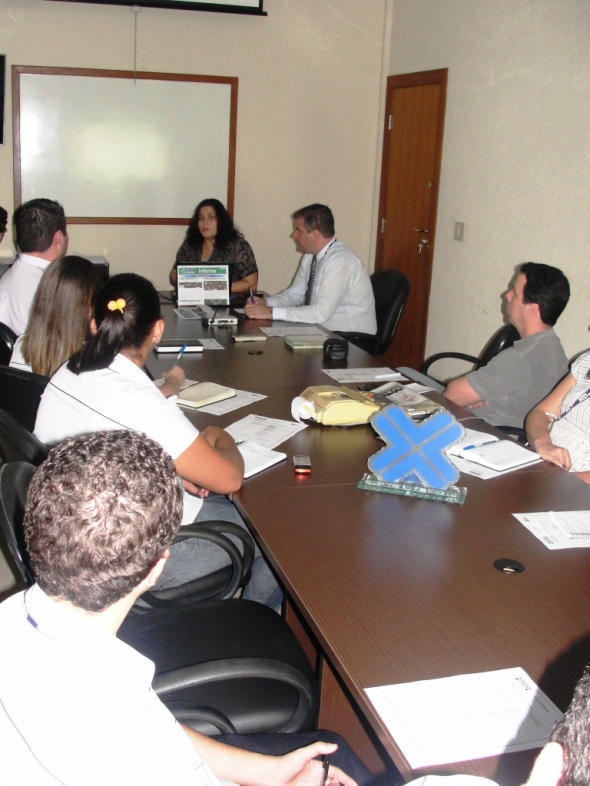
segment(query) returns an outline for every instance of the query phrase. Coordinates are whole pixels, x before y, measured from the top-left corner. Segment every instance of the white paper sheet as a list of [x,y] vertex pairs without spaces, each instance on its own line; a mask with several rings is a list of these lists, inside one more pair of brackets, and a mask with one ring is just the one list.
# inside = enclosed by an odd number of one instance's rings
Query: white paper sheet
[[367,694],[412,768],[476,759],[515,751],[541,747],[546,743],[552,727],[562,714],[521,668],[516,668],[366,689]]
[[215,339],[199,338],[199,340],[202,345],[204,349],[213,350],[222,350],[226,348]]
[[250,441],[268,448],[272,449],[307,427],[305,424],[260,416],[251,414],[224,429],[237,441]]
[[407,380],[402,374],[385,367],[380,368],[363,368],[331,369],[321,369],[324,373],[340,384],[364,382],[373,382],[398,380]]
[[236,389],[236,396],[204,407],[200,407],[199,411],[219,416],[261,400],[267,397],[266,395]]

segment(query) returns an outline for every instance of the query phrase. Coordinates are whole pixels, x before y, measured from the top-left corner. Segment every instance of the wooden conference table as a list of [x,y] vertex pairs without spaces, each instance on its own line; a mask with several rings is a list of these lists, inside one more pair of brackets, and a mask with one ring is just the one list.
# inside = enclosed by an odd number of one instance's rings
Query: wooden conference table
[[[356,486],[366,467],[366,461],[381,445],[368,425],[343,430],[312,425],[279,447],[288,454],[288,460],[248,480],[233,498],[284,586],[289,600],[287,617],[318,668],[321,690],[320,726],[340,732],[376,772],[391,758],[406,779],[422,773],[414,772],[367,699],[363,688],[518,666],[522,666],[558,706],[565,710],[583,666],[590,661],[590,618],[587,599],[590,595],[590,553],[584,549],[549,551],[512,516],[512,512],[588,509],[588,486],[567,473],[543,463],[488,481],[462,475],[459,483],[469,490],[463,506],[358,491]],[[203,327],[198,322],[179,321],[167,307],[165,337],[215,337],[226,349],[186,357],[182,362],[188,378],[214,381],[269,395],[261,402],[219,418],[197,412],[188,415],[198,427],[213,422],[224,427],[251,412],[290,420],[290,400],[310,384],[328,383],[321,351],[290,352],[280,337],[257,343],[233,344],[230,330]],[[436,772],[467,772],[491,777],[503,784],[524,783],[536,751],[432,768]],[[290,457],[297,452],[311,455],[313,469],[310,478],[294,477]],[[523,562],[525,573],[508,575],[495,569],[492,562],[504,556]],[[351,345],[348,363],[349,368],[384,365]],[[169,366],[172,358],[154,355],[148,363],[154,374]],[[267,323],[240,320],[237,333],[254,332]],[[485,423],[474,421],[468,425],[486,431]],[[467,414],[463,409],[453,408],[459,418]]]

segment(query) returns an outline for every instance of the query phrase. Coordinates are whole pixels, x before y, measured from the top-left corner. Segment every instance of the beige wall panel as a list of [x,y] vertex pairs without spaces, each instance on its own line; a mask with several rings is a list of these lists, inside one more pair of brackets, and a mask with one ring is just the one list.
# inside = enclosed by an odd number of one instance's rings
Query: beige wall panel
[[[393,0],[393,25],[389,74],[449,67],[449,75],[440,196],[426,354],[447,350],[461,350],[476,354],[501,322],[500,293],[505,290],[515,265],[528,259],[555,265],[564,270],[572,285],[572,300],[557,326],[568,357],[590,346],[590,292],[587,284],[588,256],[585,241],[590,213],[590,47],[590,3],[584,0],[432,0]],[[465,242],[453,240],[454,221],[465,222]],[[464,367],[447,367],[446,373],[462,373]]]

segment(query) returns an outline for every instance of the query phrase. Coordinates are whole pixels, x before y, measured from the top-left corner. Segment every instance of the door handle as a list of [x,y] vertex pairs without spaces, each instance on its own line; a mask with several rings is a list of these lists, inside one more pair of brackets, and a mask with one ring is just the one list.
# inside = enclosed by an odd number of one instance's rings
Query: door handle
[[428,234],[428,229],[426,228],[420,228],[412,227],[412,228],[415,232],[424,234]]

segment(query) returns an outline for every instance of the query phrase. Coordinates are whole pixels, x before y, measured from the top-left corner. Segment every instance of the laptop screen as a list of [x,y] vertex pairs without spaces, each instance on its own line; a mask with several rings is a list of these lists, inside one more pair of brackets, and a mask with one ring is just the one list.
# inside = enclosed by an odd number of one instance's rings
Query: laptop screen
[[230,265],[183,264],[179,264],[177,268],[177,301],[179,306],[186,305],[201,305],[218,306],[229,305],[230,299],[230,288],[231,276]]

